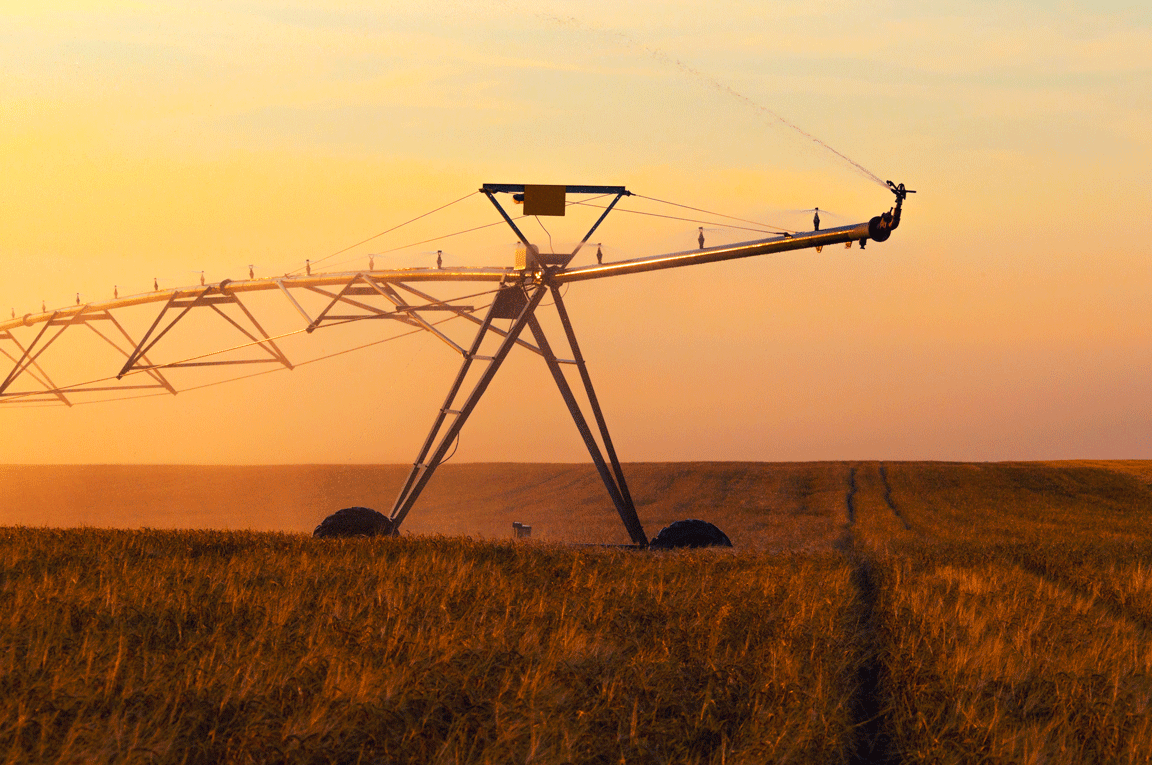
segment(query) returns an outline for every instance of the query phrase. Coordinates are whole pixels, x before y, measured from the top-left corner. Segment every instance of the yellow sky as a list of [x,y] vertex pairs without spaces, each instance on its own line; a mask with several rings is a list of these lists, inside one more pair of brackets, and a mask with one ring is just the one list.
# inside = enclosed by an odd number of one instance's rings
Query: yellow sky
[[[755,104],[784,117],[879,175],[918,189],[894,238],[866,249],[798,253],[571,286],[567,300],[623,460],[1152,458],[1152,137],[1152,11],[1142,4],[950,3],[722,3],[491,2],[396,4],[234,2],[162,6],[149,3],[0,3],[0,311],[10,314],[120,294],[224,278],[284,273],[491,182],[624,184],[641,194],[791,227],[805,225],[813,205],[829,212],[825,225],[862,221],[890,206],[892,195]],[[412,459],[459,361],[435,339],[418,336],[296,370],[173,397],[62,408],[0,408],[0,462],[402,462]],[[457,460],[583,460],[587,457],[540,360],[513,357],[466,428]],[[692,247],[697,224],[614,214],[596,236],[612,259]],[[349,252],[340,262],[494,219],[490,205],[475,197],[436,218]],[[439,244],[450,263],[507,265],[512,237],[496,230]],[[298,360],[373,338],[376,327],[312,335],[292,347]],[[429,265],[429,246],[384,255],[388,265]],[[557,240],[575,237],[576,218],[555,223]],[[60,369],[94,363],[77,349]]]

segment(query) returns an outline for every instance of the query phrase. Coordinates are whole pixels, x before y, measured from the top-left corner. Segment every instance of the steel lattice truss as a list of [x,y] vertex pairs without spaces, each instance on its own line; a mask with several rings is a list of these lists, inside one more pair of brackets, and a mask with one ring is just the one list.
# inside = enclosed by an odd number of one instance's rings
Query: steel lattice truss
[[[508,353],[517,345],[544,358],[634,545],[645,546],[648,540],[638,518],[559,288],[569,283],[831,245],[885,241],[899,222],[905,188],[891,184],[897,202],[892,211],[855,225],[642,258],[570,268],[569,263],[620,199],[630,194],[624,187],[560,186],[569,194],[611,194],[615,197],[572,253],[538,253],[498,202],[496,193],[523,195],[526,186],[516,184],[485,184],[481,189],[532,255],[522,268],[420,268],[360,271],[218,282],[48,310],[0,322],[0,354],[13,364],[0,386],[0,403],[35,402],[68,405],[89,394],[128,391],[178,392],[172,372],[183,368],[270,364],[290,369],[294,366],[245,299],[255,292],[277,292],[303,322],[298,331],[309,332],[333,324],[379,320],[394,322],[432,334],[462,356],[462,364],[394,506],[391,517],[396,531],[445,456]],[[216,353],[156,365],[148,356],[192,312],[209,313],[237,333],[238,345],[228,350],[246,349],[245,358],[219,358]],[[114,351],[107,378],[60,385],[45,371],[42,358],[68,330],[92,332]],[[556,355],[536,315],[545,295],[550,295],[569,347],[565,357]],[[116,314],[124,309],[155,305],[156,316],[142,336],[133,337]],[[478,326],[472,343],[464,348],[435,325],[445,316],[459,318]],[[481,284],[489,289],[458,299],[438,299],[424,290],[426,283]],[[562,367],[575,366],[590,407],[595,431],[582,411]],[[324,307],[310,314],[303,306],[303,296],[323,298]],[[489,355],[480,355],[485,339],[498,338],[497,350]],[[471,303],[485,293],[492,295],[485,312]],[[467,393],[463,386],[470,372],[479,372],[479,378]],[[526,328],[532,341],[520,337]]]

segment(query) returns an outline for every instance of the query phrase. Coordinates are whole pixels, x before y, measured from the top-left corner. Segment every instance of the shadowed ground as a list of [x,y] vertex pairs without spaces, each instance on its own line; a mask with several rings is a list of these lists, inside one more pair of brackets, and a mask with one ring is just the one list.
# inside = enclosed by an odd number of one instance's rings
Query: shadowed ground
[[[641,519],[650,538],[675,519],[700,518],[718,524],[738,548],[803,551],[827,550],[843,533],[850,473],[855,470],[859,503],[895,506],[895,523],[925,532],[942,516],[965,517],[965,534],[973,523],[983,535],[1007,535],[1018,521],[1056,528],[1075,522],[1083,506],[1106,507],[1120,512],[1108,526],[1117,534],[1140,520],[1128,511],[1152,508],[1152,461],[1041,463],[827,462],[815,463],[633,463],[624,467]],[[0,466],[0,525],[245,529],[310,532],[325,516],[344,506],[363,505],[388,513],[407,469],[403,466],[309,466]],[[533,538],[578,542],[628,542],[625,532],[592,465],[488,463],[443,466],[434,478],[403,526],[406,533],[507,538],[514,520],[533,526]]]

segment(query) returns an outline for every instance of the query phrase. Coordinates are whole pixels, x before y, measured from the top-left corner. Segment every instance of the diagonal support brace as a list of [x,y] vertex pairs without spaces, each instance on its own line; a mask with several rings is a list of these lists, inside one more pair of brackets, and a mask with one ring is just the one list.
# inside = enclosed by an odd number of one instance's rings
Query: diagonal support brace
[[[480,326],[457,375],[392,509],[392,533],[398,533],[399,527],[450,448],[512,347],[523,342],[518,338],[526,326],[530,328],[536,341],[533,350],[543,356],[633,544],[646,548],[648,541],[638,516],[568,316],[556,286],[549,281],[534,286],[525,300],[524,293],[500,293]],[[543,297],[551,289],[574,359],[564,362],[554,354],[535,313]],[[578,367],[604,447],[603,453],[561,368],[561,363],[575,363]],[[463,404],[457,409],[454,404],[473,361],[487,361],[488,365]],[[502,335],[500,346],[493,357],[477,356],[488,332]],[[514,317],[514,321],[506,332],[493,327],[493,319]],[[509,312],[509,306],[522,305],[517,313]],[[521,287],[508,287],[504,290],[521,290]]]
[[553,287],[552,292],[563,321],[573,355],[577,365],[607,453],[611,463],[611,471],[599,447],[556,357],[536,317],[531,317],[530,326],[537,344],[590,454],[593,461],[634,544],[646,548],[648,540],[639,519],[613,446],[589,376],[566,314],[563,310],[558,289]]
[[[533,288],[493,357],[479,357],[478,353],[493,321],[497,316],[501,300],[494,301],[469,350],[466,354],[457,376],[394,505],[391,513],[392,531],[395,534],[452,444],[530,319],[547,291],[546,285],[538,284]],[[453,405],[474,360],[487,361],[487,367],[462,405],[456,410]],[[450,422],[444,432],[439,433],[449,418]],[[519,287],[508,287],[504,289],[523,289]]]

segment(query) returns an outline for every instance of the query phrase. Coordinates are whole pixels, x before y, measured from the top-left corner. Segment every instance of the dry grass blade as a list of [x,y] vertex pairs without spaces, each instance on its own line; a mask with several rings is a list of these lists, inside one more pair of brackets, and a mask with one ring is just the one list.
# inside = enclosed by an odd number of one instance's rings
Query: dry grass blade
[[294,536],[255,533],[66,531],[18,529],[0,534],[2,630],[0,634],[0,746],[11,761],[125,761],[149,751],[160,761],[215,762],[278,759],[308,762],[380,757],[389,762],[683,762],[844,761],[851,738],[849,704],[855,657],[844,629],[854,598],[849,569],[840,556],[774,558],[707,551],[689,554],[647,555],[446,539],[317,541]]

